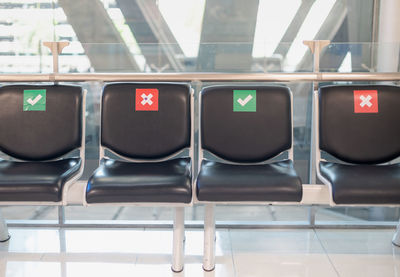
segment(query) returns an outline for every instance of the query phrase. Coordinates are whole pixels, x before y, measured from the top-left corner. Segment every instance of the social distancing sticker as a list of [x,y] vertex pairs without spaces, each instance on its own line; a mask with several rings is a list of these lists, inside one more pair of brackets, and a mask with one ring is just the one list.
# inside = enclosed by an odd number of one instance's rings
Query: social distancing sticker
[[23,111],[46,111],[46,89],[37,89],[33,90],[24,90],[23,93]]
[[233,90],[233,111],[236,112],[256,112],[256,90]]
[[139,89],[136,89],[135,100],[135,110],[138,111],[158,111],[159,105],[158,100],[159,102],[159,93],[158,89],[152,88],[147,88],[149,89],[143,88]]
[[357,113],[378,113],[378,94],[377,90],[354,90],[354,112]]

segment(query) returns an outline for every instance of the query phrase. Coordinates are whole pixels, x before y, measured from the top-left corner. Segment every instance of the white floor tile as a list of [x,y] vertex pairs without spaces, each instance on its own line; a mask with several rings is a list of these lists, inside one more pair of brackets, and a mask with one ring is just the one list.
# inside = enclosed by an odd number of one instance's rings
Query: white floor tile
[[331,261],[341,276],[358,276],[363,275],[364,277],[383,276],[400,276],[400,248],[392,245],[391,240],[395,230],[316,230],[317,234]]
[[391,254],[393,250],[400,254],[400,248],[393,246],[391,242],[395,231],[393,230],[371,230],[367,229],[365,230],[361,229],[357,230],[325,230],[317,229],[316,232],[323,246],[326,250],[328,254],[334,253],[343,254]]
[[56,229],[22,228],[9,228],[9,232],[11,236],[10,240],[4,243],[0,243],[0,252],[19,253],[37,253],[60,252],[60,246],[59,231]]
[[212,272],[204,272],[202,268],[203,242],[203,231],[198,229],[186,230],[185,255],[185,267],[182,273],[174,273],[170,270],[172,250],[172,230],[154,229],[138,229],[134,230],[116,229],[63,230],[34,228],[9,228],[12,237],[9,242],[0,244],[0,277],[37,277],[47,277],[113,276],[117,277],[126,276],[213,276],[308,276],[372,276],[400,276],[400,248],[392,246],[391,241],[394,230],[274,230],[238,230],[218,229],[216,244],[216,269]]
[[329,260],[325,254],[306,254],[308,253],[300,254],[283,254],[279,253],[269,254],[259,254],[249,253],[247,254],[234,254],[234,266],[236,270],[237,276],[278,276],[283,277],[287,276],[316,277],[325,276],[323,277],[337,276],[335,270],[329,261]]
[[128,263],[123,264],[119,263],[101,263],[79,262],[71,262],[66,264],[66,276],[69,277],[85,276],[102,277],[125,277],[140,276],[138,275],[134,275],[135,271],[135,265]]
[[140,253],[144,249],[143,245],[146,244],[146,240],[143,229],[128,230],[114,229],[100,230],[96,229],[96,230],[91,229],[91,230],[65,230],[66,246],[66,252],[71,253]]
[[329,256],[340,276],[345,277],[361,276],[366,277],[381,277],[400,276],[400,262],[399,257],[393,257],[389,255],[377,255],[349,254],[330,254]]
[[235,276],[234,274],[233,267],[230,265],[222,264],[215,270],[211,272],[207,272],[203,271],[201,263],[189,263],[185,265],[184,269],[181,273],[176,273],[172,272],[170,268],[171,264],[137,264],[135,268],[135,276],[149,276],[162,277],[167,276],[182,277],[186,276],[187,277],[212,277],[216,276],[221,277],[230,277]]
[[241,253],[316,253],[325,253],[319,242],[313,230],[282,230],[278,229],[266,230],[249,230],[230,230],[230,234],[232,242],[232,249],[234,254]]
[[2,270],[5,271],[5,276],[10,277],[61,277],[61,264],[58,262],[32,262],[8,261],[6,264],[6,268],[0,269],[0,276],[2,276]]
[[236,270],[237,276],[337,276],[337,275],[313,230],[230,230],[232,245],[234,266]]
[[137,255],[128,253],[98,253],[95,252],[91,253],[59,253],[45,254],[41,257],[41,261],[54,262],[86,262],[107,263],[122,263],[135,264],[137,259]]

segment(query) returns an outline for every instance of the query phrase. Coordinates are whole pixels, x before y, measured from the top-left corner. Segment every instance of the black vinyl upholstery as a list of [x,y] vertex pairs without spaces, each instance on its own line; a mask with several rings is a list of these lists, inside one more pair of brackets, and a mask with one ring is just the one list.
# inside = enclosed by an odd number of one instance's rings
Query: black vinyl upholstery
[[[400,116],[400,87],[395,86],[377,85],[351,85],[347,86],[329,86],[320,88],[319,93],[319,108],[320,124],[319,122],[320,149],[327,152],[332,155],[341,160],[349,163],[366,164],[376,164],[386,162],[400,156],[400,126],[399,122]],[[376,90],[378,97],[378,113],[355,113],[353,92],[356,90]]]
[[179,158],[163,162],[149,163],[139,163],[125,162],[107,159],[103,159],[100,166],[89,180],[86,193],[86,199],[88,203],[120,203],[143,202],[189,203],[190,203],[192,198],[191,179],[191,162],[190,158]]
[[[287,160],[266,164],[253,164],[257,162],[265,161],[291,148],[292,133],[291,114],[291,93],[287,87],[279,86],[216,86],[205,88],[201,94],[201,130],[202,148],[232,163],[228,163],[203,160],[197,180],[196,189],[197,197],[201,201],[230,202],[254,201],[263,202],[300,202],[302,198],[302,185],[291,160]],[[247,108],[243,111],[244,105],[238,107],[234,102],[235,94],[237,90],[246,91],[238,100],[246,100],[248,94],[252,93],[256,108]]]
[[19,162],[0,160],[0,201],[43,201],[58,202],[62,200],[62,193],[64,184],[78,173],[82,162],[80,158],[69,158],[61,160],[46,162]]
[[[333,201],[337,204],[400,204],[400,164],[384,165],[378,165],[392,160],[400,155],[400,126],[399,122],[400,114],[400,87],[383,85],[350,85],[346,86],[330,86],[319,88],[319,107],[320,149],[349,164],[321,161],[319,165],[320,174],[331,184]],[[365,98],[370,96],[369,100],[362,105],[361,97]]]
[[320,173],[332,184],[333,200],[336,204],[391,204],[400,205],[400,164],[384,165],[367,165],[363,164],[357,165],[341,164],[330,162],[320,162]]
[[267,164],[259,165],[240,165],[228,164],[211,161],[203,160],[197,182],[197,196],[200,201],[255,201],[276,202],[300,202],[302,198],[302,186],[301,181],[293,167],[293,162],[289,160]]
[[[38,161],[55,159],[81,146],[82,98],[82,88],[74,86],[56,85],[8,85],[0,88],[0,102],[2,105],[0,109],[0,151],[1,151],[13,157],[23,160]],[[23,111],[24,90],[33,90],[36,89],[46,89],[46,111]]]
[[[146,162],[140,162],[120,161],[112,159],[103,159],[99,167],[89,179],[86,191],[86,203],[140,203],[144,202],[155,203],[190,203],[192,199],[192,187],[191,158],[177,158],[164,161],[155,161],[155,159],[163,159],[190,146],[191,136],[191,99],[190,88],[187,84],[159,83],[120,83],[108,85],[103,89],[101,139],[102,145],[120,155],[134,159],[146,159]],[[152,95],[156,89],[158,96],[158,101],[152,98],[158,106],[157,110],[148,111],[138,110],[137,91],[141,95],[143,89],[152,89]],[[155,106],[145,104],[147,108]]]
[[[101,124],[102,124],[101,135],[101,141],[102,145],[120,155],[134,159],[155,159],[164,157],[172,154],[190,145],[190,132],[191,128],[190,111],[190,88],[188,84],[144,83],[117,83],[104,86],[102,101]],[[159,100],[158,111],[136,111],[135,102],[135,90],[144,88],[158,89],[159,95]]]
[[[286,150],[290,149],[292,132],[291,123],[291,106],[290,91],[287,87],[281,86],[214,86],[203,89],[201,93],[201,134],[202,148],[224,159],[236,162],[259,162],[267,160],[277,155]],[[238,89],[243,90],[256,90],[256,96],[257,112],[233,112],[233,91]]]

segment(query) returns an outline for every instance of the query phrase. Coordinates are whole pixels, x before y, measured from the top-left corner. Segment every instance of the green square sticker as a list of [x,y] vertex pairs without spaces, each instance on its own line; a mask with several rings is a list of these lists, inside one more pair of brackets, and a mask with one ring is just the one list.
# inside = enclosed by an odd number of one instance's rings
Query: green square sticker
[[256,90],[233,90],[233,111],[236,112],[256,112]]
[[46,90],[44,89],[39,89],[35,90],[24,90],[23,105],[23,111],[45,111],[46,109]]

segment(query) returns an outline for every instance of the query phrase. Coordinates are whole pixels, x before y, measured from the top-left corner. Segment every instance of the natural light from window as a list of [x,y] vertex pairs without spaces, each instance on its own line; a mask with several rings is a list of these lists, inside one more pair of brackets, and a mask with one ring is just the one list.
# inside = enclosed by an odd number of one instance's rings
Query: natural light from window
[[301,4],[301,0],[282,0],[278,1],[264,0],[260,0],[259,4],[253,49],[253,57],[268,57],[272,56],[282,38]]
[[190,1],[184,0],[158,0],[159,9],[183,51],[186,57],[196,57],[198,54],[202,24],[205,5],[205,0]]
[[315,1],[311,9],[307,15],[296,37],[291,46],[284,62],[284,67],[285,71],[294,71],[298,66],[307,50],[307,46],[303,45],[303,40],[313,40],[318,32],[323,23],[326,19],[336,1],[337,0],[325,0],[323,1]]

